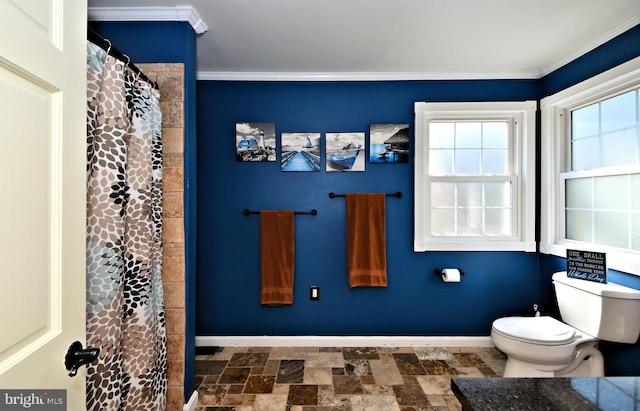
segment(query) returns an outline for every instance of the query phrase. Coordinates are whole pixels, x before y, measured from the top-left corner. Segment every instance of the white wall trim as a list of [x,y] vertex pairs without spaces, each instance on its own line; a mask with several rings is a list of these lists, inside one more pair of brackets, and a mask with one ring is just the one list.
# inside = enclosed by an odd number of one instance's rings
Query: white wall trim
[[278,73],[274,72],[208,72],[198,71],[196,80],[215,81],[311,81],[315,82],[324,81],[407,81],[430,80],[460,80],[515,79],[540,79],[540,72],[517,72],[513,73],[497,72],[418,72],[411,73],[403,72],[313,72],[306,73],[286,72]]
[[177,21],[188,22],[193,28],[197,35],[205,33],[208,28],[195,9],[191,6],[177,6],[173,7],[88,7],[88,17],[89,21]]
[[197,407],[199,398],[198,397],[198,392],[194,391],[191,396],[189,400],[183,407],[183,411],[195,411],[196,407]]
[[489,336],[355,336],[196,336],[196,347],[490,347],[494,346]]

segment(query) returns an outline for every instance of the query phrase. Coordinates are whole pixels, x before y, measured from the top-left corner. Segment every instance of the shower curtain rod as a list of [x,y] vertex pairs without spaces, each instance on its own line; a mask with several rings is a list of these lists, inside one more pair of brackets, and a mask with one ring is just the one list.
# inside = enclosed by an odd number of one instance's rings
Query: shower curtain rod
[[132,63],[130,57],[121,52],[112,45],[110,40],[104,38],[94,30],[88,27],[87,37],[88,41],[92,42],[104,50],[110,55],[126,63],[126,66],[142,79],[150,84],[154,89],[158,89],[158,84],[146,76],[136,65]]

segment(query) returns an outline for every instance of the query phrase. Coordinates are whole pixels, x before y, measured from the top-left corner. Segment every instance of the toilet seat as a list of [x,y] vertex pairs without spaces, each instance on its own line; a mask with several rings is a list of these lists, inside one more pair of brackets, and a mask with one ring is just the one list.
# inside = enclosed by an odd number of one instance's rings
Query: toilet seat
[[508,356],[508,362],[523,362],[554,369],[554,372],[564,369],[578,355],[578,346],[584,346],[584,344],[595,344],[597,340],[593,337],[577,329],[548,316],[539,317],[506,317],[495,320],[492,327],[491,337],[496,347]]
[[553,318],[548,316],[532,317],[515,317],[509,317],[499,318],[493,322],[492,331],[505,337],[523,342],[537,345],[556,346],[570,344],[579,336],[576,329]]

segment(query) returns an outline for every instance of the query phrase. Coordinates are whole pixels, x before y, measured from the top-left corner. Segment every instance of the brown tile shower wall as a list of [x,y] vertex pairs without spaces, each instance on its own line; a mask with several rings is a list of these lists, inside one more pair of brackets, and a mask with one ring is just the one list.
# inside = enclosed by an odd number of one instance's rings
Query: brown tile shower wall
[[178,411],[183,409],[184,401],[185,313],[185,269],[183,168],[184,136],[184,65],[180,63],[159,63],[155,64],[136,64],[150,78],[158,83],[161,96],[161,105],[163,116],[162,126],[163,152],[163,280],[167,329],[168,353],[168,378],[167,411]]

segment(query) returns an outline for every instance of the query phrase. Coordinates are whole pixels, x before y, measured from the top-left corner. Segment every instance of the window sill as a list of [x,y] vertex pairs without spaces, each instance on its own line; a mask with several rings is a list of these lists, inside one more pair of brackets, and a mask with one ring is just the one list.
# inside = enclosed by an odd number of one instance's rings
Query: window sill
[[606,258],[607,268],[634,275],[640,276],[640,257],[639,253],[631,252],[627,252],[602,246],[595,246],[592,244],[573,242],[567,242],[563,244],[557,244],[541,243],[540,248],[540,253],[566,258],[567,249],[573,249],[606,253]]
[[414,241],[414,252],[445,251],[458,251],[462,252],[469,251],[513,251],[536,252],[536,242],[508,241],[495,241],[483,239],[473,242],[447,241],[432,241],[434,242],[418,241]]

